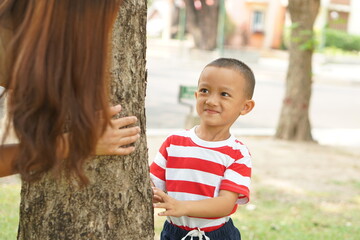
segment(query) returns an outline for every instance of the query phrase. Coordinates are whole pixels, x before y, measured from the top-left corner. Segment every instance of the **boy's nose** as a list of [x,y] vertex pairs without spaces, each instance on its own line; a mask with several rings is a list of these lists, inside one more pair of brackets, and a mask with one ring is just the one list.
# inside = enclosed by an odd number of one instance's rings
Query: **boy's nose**
[[206,104],[211,105],[213,106],[218,104],[218,97],[215,95],[213,94],[209,96],[206,100]]

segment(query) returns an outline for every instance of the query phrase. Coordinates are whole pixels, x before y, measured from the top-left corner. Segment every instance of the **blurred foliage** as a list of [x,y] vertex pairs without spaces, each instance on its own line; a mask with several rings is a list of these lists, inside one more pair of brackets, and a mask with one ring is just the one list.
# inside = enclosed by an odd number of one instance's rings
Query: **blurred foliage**
[[227,14],[225,14],[225,22],[224,27],[225,25],[224,34],[225,42],[227,42],[227,41],[234,33],[236,29],[236,26]]
[[319,42],[315,32],[308,30],[303,30],[298,33],[298,37],[291,37],[291,32],[299,27],[299,23],[294,23],[289,26],[284,28],[283,35],[282,43],[281,45],[281,49],[286,50],[288,49],[290,45],[290,41],[294,42],[295,43],[300,43],[299,48],[304,51],[309,50],[315,50],[317,47]]
[[[317,50],[320,50],[326,54],[335,55],[359,55],[360,51],[360,36],[352,35],[342,31],[331,29],[327,29],[323,30],[314,30],[314,37],[300,46],[304,50],[312,48],[312,49],[321,48]],[[284,28],[281,49],[286,50],[289,48],[292,28],[293,29],[297,27],[296,23],[292,25]],[[293,37],[292,41],[299,41],[299,39],[294,39]]]
[[281,44],[280,49],[283,50],[288,50],[289,46],[291,30],[291,27],[288,27],[284,26],[283,31]]
[[330,29],[326,29],[325,32],[325,47],[333,47],[341,49],[347,51],[360,51],[360,36],[348,34],[344,32],[336,30]]

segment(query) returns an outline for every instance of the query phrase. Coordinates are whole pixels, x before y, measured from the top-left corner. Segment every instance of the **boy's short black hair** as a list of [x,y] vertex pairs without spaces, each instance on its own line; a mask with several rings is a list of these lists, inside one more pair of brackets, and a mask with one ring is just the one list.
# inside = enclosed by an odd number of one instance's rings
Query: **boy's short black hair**
[[239,60],[231,58],[219,58],[207,64],[205,68],[210,66],[231,69],[237,71],[242,74],[246,81],[246,86],[245,93],[250,100],[252,98],[255,86],[255,77],[252,71],[249,66],[246,65],[246,64]]

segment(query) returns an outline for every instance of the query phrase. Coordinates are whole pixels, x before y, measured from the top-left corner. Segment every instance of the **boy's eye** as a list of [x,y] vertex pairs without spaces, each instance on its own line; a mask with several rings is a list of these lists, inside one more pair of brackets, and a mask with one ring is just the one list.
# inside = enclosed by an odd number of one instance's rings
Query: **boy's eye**
[[201,93],[208,93],[209,91],[207,89],[203,88],[198,91]]
[[231,96],[226,92],[222,92],[221,95],[222,96],[226,97]]

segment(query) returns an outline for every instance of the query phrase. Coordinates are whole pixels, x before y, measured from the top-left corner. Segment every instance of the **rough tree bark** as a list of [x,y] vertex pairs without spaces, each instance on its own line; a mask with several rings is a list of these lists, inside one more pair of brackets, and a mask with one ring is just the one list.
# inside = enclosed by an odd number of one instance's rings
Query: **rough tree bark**
[[187,28],[190,33],[193,37],[196,48],[203,50],[212,50],[216,48],[217,44],[217,31],[219,8],[219,1],[214,1],[213,5],[207,5],[205,0],[201,0],[201,9],[197,10],[194,4],[194,0],[185,0],[186,10],[187,24]]
[[145,112],[144,105],[146,82],[145,57],[146,49],[146,0],[126,0],[120,10],[119,16],[115,24],[113,39],[113,63],[112,72],[114,76],[111,89],[113,103],[121,103],[124,115],[134,114],[138,117],[142,131],[141,139],[136,143],[137,147],[135,152],[128,156],[121,157],[115,156],[97,157],[89,162],[86,167],[86,172],[91,182],[89,186],[81,189],[65,179],[55,180],[49,174],[36,183],[23,183],[21,194],[20,219],[18,239],[25,240],[73,240],[80,239],[99,240],[134,239],[149,240],[154,238],[153,225],[153,212],[151,200],[152,196],[148,171],[148,163],[147,146],[145,132]]
[[313,29],[314,22],[318,13],[320,4],[320,0],[290,0],[288,8],[293,25],[292,24],[291,41],[289,51],[289,64],[287,73],[285,98],[284,99],[275,137],[280,139],[306,141],[312,141],[311,126],[309,118],[309,110],[311,94],[312,76],[312,58],[314,46]]

